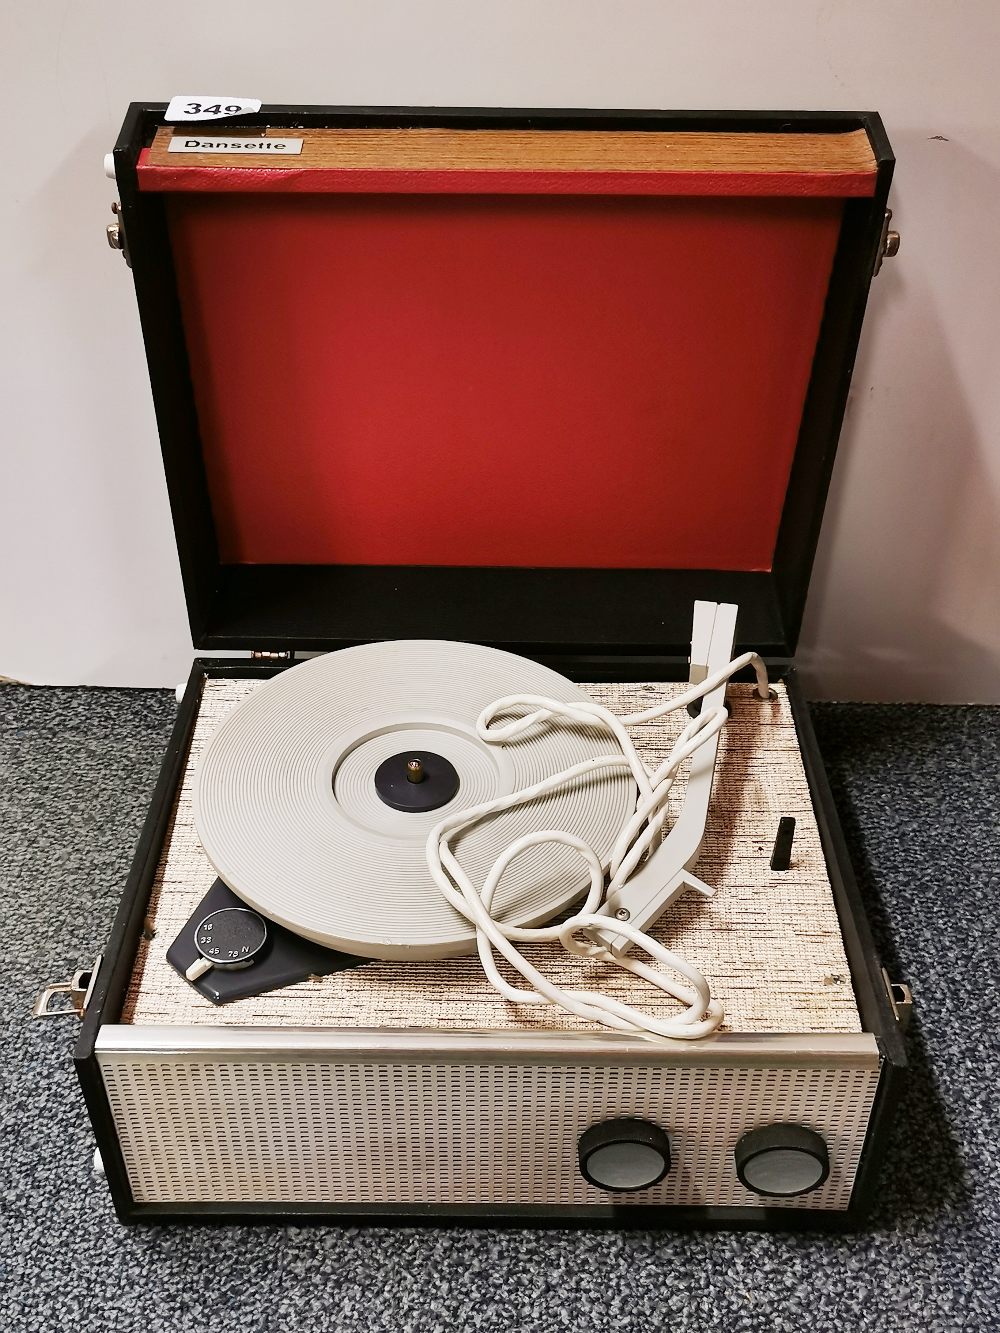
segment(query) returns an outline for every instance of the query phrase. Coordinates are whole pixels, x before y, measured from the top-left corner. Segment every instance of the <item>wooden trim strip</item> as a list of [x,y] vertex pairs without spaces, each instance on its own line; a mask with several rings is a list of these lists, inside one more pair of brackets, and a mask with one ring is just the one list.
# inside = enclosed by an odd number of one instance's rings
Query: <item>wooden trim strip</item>
[[[869,196],[875,189],[876,163],[865,131],[823,134],[684,133],[591,131],[460,131],[415,129],[365,130],[315,129],[267,131],[260,137],[303,138],[302,153],[284,158],[240,153],[170,153],[171,138],[225,137],[225,129],[178,130],[162,127],[137,164],[140,188],[145,191],[341,193],[508,193],[624,195]],[[229,137],[258,138],[238,129]]]
[[517,172],[397,172],[317,169],[295,171],[248,167],[161,167],[141,165],[137,172],[142,192],[353,194],[496,194],[695,197],[699,196],[752,197],[867,197],[873,193],[871,179],[860,175],[805,176],[791,173],[752,174],[689,173],[669,174]]

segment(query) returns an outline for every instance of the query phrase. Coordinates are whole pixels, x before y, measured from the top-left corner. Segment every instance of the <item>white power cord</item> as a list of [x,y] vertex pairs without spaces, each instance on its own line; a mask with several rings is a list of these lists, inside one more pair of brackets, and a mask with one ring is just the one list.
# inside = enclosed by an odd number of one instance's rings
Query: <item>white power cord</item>
[[[486,816],[532,801],[585,776],[609,769],[630,769],[636,788],[636,809],[620,830],[611,856],[607,894],[622,886],[652,847],[666,819],[668,795],[680,767],[727,722],[725,707],[705,710],[686,725],[663,763],[651,774],[639,756],[625,728],[650,722],[699,700],[749,665],[755,670],[760,697],[768,697],[767,671],[759,655],[747,652],[674,699],[644,711],[620,717],[595,702],[567,703],[535,695],[508,695],[487,707],[477,721],[477,732],[486,743],[497,744],[520,739],[534,727],[561,722],[605,727],[615,738],[622,752],[584,761],[534,785],[456,813],[440,821],[429,835],[426,852],[430,874],[452,906],[475,925],[479,956],[489,981],[503,997],[516,1003],[556,1005],[576,1016],[641,1036],[696,1039],[714,1032],[725,1015],[701,971],[634,926],[597,913],[605,896],[605,869],[595,851],[579,837],[561,830],[542,830],[513,841],[497,859],[478,892],[451,852],[452,839]],[[569,846],[582,857],[590,873],[590,886],[582,909],[560,924],[546,927],[514,927],[496,919],[491,910],[496,890],[509,864],[524,851],[543,842]],[[535,968],[514,944],[557,940],[572,954],[612,963],[642,978],[687,1006],[683,1013],[664,1020],[599,992],[572,990],[554,984]],[[618,957],[586,933],[612,926],[616,935],[624,935],[651,958],[685,978],[690,985],[674,980],[658,968],[628,956]],[[514,987],[497,971],[495,949],[533,989]],[[495,717],[522,709],[530,710],[501,725],[493,725]]]

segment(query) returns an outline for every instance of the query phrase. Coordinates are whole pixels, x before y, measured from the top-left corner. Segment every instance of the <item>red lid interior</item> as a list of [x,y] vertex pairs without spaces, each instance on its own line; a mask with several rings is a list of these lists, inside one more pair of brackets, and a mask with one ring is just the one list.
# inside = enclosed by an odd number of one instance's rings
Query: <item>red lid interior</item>
[[840,200],[192,194],[170,198],[170,229],[220,551],[225,562],[661,567],[761,570],[770,566],[840,223]]
[[175,155],[149,166],[148,155],[139,186],[163,191],[220,559],[232,564],[460,565],[746,570],[770,570],[847,194],[859,193],[858,177],[814,175],[811,187],[773,174],[755,191],[752,176],[693,174],[674,189],[663,172],[618,177],[606,170],[588,187],[554,173],[545,193],[528,193],[531,175],[443,175],[418,187],[397,165],[389,175],[222,167],[213,158],[189,166]]

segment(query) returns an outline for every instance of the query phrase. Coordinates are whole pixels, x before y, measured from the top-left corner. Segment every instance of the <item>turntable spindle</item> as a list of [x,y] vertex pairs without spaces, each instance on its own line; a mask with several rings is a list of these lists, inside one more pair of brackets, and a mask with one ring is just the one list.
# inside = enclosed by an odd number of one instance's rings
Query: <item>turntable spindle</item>
[[438,809],[452,801],[458,792],[460,785],[459,773],[447,757],[432,751],[412,750],[400,752],[386,759],[379,765],[374,774],[374,785],[380,801],[392,808],[403,813],[424,813]]

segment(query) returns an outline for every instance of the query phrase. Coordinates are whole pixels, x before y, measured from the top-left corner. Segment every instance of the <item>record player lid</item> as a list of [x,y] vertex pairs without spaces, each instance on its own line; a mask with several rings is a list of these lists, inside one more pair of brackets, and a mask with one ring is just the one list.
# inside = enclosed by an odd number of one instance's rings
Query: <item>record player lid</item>
[[114,152],[123,223],[133,268],[194,643],[199,648],[321,649],[392,637],[466,639],[542,656],[683,656],[695,598],[740,603],[739,645],[787,658],[794,650],[870,280],[879,252],[892,159],[878,116],[865,113],[715,113],[391,110],[273,107],[220,127],[165,127],[162,104],[132,106]]

